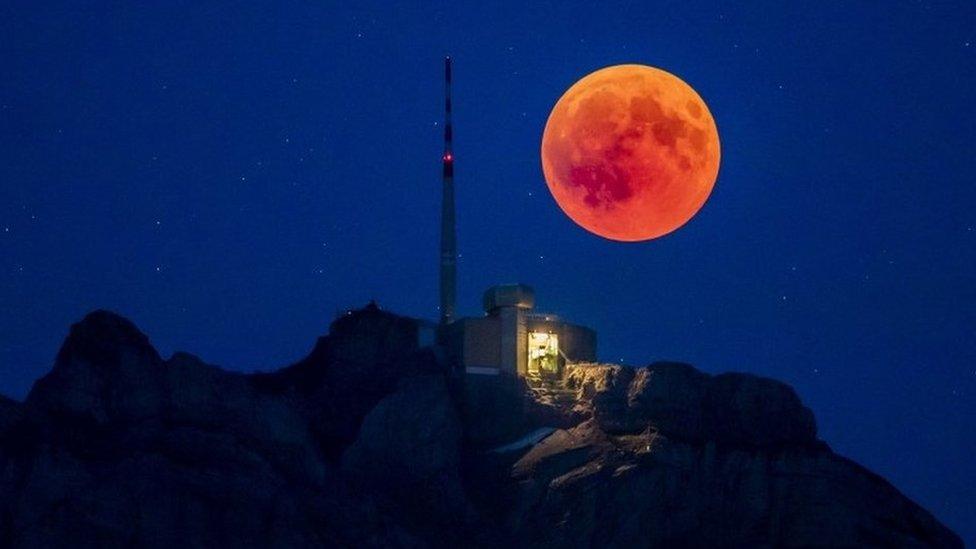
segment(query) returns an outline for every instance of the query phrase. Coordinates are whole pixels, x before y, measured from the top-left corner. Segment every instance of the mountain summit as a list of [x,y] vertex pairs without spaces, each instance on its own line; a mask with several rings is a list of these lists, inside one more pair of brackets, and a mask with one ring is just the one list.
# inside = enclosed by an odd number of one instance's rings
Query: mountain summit
[[698,547],[962,547],[958,537],[879,476],[832,452],[817,436],[814,416],[789,386],[770,379],[735,373],[711,376],[681,363],[657,363],[637,368],[592,363],[571,365],[560,388],[472,388],[453,375],[440,348],[418,346],[414,321],[369,306],[340,316],[303,361],[277,371],[247,375],[225,371],[184,352],[163,360],[134,324],[110,312],[93,312],[72,327],[51,371],[36,383],[24,403],[0,399],[0,545],[7,547],[201,546],[372,547],[478,546],[557,547],[693,546]]

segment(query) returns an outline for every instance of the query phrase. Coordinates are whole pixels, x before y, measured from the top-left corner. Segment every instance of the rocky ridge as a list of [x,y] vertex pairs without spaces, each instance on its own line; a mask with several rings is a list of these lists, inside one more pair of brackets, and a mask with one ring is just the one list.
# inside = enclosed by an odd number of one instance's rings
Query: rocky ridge
[[[744,374],[707,375],[681,363],[657,363],[641,368],[594,364],[573,366],[565,385],[576,394],[569,405],[537,402],[525,388],[513,384],[472,388],[459,383],[436,348],[417,348],[416,323],[370,306],[339,317],[304,360],[275,372],[247,375],[225,371],[184,352],[163,360],[136,326],[114,314],[98,310],[73,326],[50,372],[37,382],[23,404],[0,397],[0,545],[6,547],[211,546],[332,547],[522,546],[526,547],[631,546],[766,547],[793,546],[962,547],[959,538],[880,477],[838,455],[817,438],[814,417],[790,387],[776,381]],[[525,446],[502,444],[538,432],[542,438]]]

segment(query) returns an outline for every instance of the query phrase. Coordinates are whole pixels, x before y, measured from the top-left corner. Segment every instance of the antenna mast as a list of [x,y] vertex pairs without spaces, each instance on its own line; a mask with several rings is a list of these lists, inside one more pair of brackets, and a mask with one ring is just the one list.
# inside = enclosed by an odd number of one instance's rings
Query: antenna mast
[[453,322],[455,313],[456,287],[456,264],[457,254],[454,187],[453,180],[452,128],[451,115],[451,59],[448,55],[445,59],[445,113],[444,150],[442,158],[443,170],[440,259],[440,324],[443,326]]

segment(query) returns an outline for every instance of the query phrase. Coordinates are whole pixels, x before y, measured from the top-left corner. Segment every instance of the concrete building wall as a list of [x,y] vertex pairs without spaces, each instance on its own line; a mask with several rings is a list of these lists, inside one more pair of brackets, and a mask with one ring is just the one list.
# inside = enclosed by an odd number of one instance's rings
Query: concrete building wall
[[495,317],[485,317],[481,318],[470,318],[462,320],[463,326],[463,362],[464,366],[483,367],[498,367],[502,360],[500,347],[498,343],[502,333],[499,320]]
[[596,332],[586,327],[562,321],[552,316],[538,315],[529,315],[527,319],[527,331],[534,332],[549,332],[558,334],[559,340],[559,348],[563,359],[567,359],[573,362],[590,362],[596,360],[597,346]]
[[500,368],[505,372],[512,374],[524,375],[527,367],[527,316],[524,309],[516,307],[504,307],[498,309],[494,316],[500,320],[500,336],[498,343],[500,350]]
[[460,319],[448,327],[448,348],[450,356],[462,367],[484,367],[497,368],[511,374],[525,375],[527,366],[528,333],[538,331],[558,334],[561,357],[572,362],[591,362],[597,359],[597,337],[594,331],[586,327],[557,320],[546,320],[530,315],[519,309],[508,308],[486,317]]
[[528,367],[529,331],[554,333],[558,335],[560,371],[567,360],[571,362],[591,362],[596,360],[596,333],[588,328],[562,321],[555,316],[531,313],[531,308],[534,302],[531,288],[523,285],[506,285],[494,287],[485,293],[486,317],[462,318],[442,328],[450,359],[464,372],[475,375],[506,375],[513,378],[526,376]]

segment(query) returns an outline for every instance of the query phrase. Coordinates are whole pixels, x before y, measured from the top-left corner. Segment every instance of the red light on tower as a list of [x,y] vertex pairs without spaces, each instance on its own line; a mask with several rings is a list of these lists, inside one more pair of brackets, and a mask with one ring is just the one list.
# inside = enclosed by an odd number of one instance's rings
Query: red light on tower
[[444,157],[443,155],[443,160],[446,162],[452,162],[453,160],[453,155],[450,153],[445,153]]

